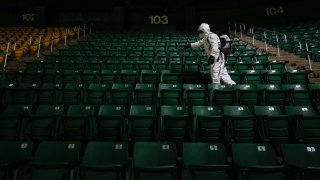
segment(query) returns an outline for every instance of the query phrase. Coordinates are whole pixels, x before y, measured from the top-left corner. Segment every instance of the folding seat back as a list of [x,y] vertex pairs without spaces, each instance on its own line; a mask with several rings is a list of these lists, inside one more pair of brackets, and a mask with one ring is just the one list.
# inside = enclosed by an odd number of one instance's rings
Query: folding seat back
[[98,71],[90,70],[84,70],[80,75],[80,82],[83,84],[97,83],[98,82],[97,75]]
[[161,73],[161,83],[168,84],[177,84],[181,82],[181,74],[177,72],[174,72],[170,70],[162,70]]
[[94,114],[94,107],[92,106],[76,105],[70,105],[68,109],[61,122],[59,122],[59,127],[58,131],[59,139],[62,138],[62,139],[71,140],[90,140],[92,135],[91,136],[92,130],[92,117]]
[[290,116],[291,120],[292,122],[293,120],[293,125],[294,135],[297,142],[310,143],[320,143],[320,124],[319,117],[311,106],[284,106],[286,114]]
[[83,95],[85,96],[84,100],[86,104],[91,105],[100,105],[105,104],[110,101],[108,100],[110,99],[109,94],[111,87],[111,85],[107,84],[105,84],[91,83],[86,90],[86,93]]
[[118,77],[117,75],[118,71],[116,70],[107,70],[103,69],[101,72],[100,76],[99,77],[99,81],[104,84],[112,84],[118,82]]
[[316,144],[282,144],[281,147],[282,152],[284,160],[285,163],[292,168],[293,171],[291,179],[301,179],[316,180],[320,178],[320,174],[319,170],[320,164],[320,153],[319,155],[320,146]]
[[227,141],[231,142],[235,141],[236,142],[253,142],[255,139],[255,130],[256,124],[255,120],[248,107],[246,106],[223,106],[223,113],[225,118],[230,122],[228,122],[227,137],[226,135]]
[[287,91],[283,89],[282,88],[280,85],[269,84],[265,84],[263,85],[258,85],[257,87],[263,92],[262,97],[265,105],[280,106],[287,105],[289,100],[289,95]]
[[268,64],[268,69],[273,70],[285,70],[286,68],[285,63],[283,62],[278,61],[274,60],[272,62],[271,60]]
[[193,106],[192,109],[193,122],[192,123],[192,130],[194,134],[196,140],[200,140],[203,142],[218,142],[222,140],[224,136],[225,131],[226,123],[223,119],[221,112],[219,112],[218,107],[214,106]]
[[85,86],[84,84],[72,83],[68,83],[64,86],[63,91],[61,94],[61,98],[59,102],[65,105],[69,105],[74,104],[72,105],[82,104],[83,102],[83,93]]
[[251,66],[254,70],[265,70],[266,68],[266,64],[269,62],[258,61],[256,61],[252,63]]
[[318,84],[308,84],[308,88],[310,93],[311,99],[312,97],[312,102],[317,105],[319,105],[320,103],[320,85]]
[[309,83],[308,73],[306,71],[298,70],[287,70],[288,76],[288,82],[291,84],[305,84],[305,85]]
[[157,140],[159,137],[159,121],[157,117],[157,113],[156,106],[152,105],[132,105],[131,107],[129,116],[128,121],[128,137],[132,142],[147,141]]
[[177,105],[181,104],[182,98],[182,86],[179,84],[159,84],[159,104],[162,105]]
[[162,138],[169,141],[181,142],[184,140],[190,139],[191,134],[190,133],[191,124],[191,120],[188,115],[188,113],[186,107],[180,106],[176,106],[173,105],[169,106],[161,106],[161,122],[160,120],[161,126],[161,130]]
[[38,104],[44,104],[53,105],[57,103],[57,98],[60,97],[61,91],[61,85],[60,84],[48,83],[43,83],[40,88],[36,89],[36,98],[35,103]]
[[217,106],[228,105],[233,105],[237,103],[236,100],[236,94],[233,88],[226,85],[217,85],[211,84],[213,85],[208,85],[209,97],[210,106],[211,105]]
[[29,169],[24,177],[28,179],[39,180],[47,179],[50,180],[64,179],[68,179],[74,175],[73,173],[76,163],[78,163],[80,156],[80,142],[59,142],[51,141],[53,142],[45,141],[41,142],[35,153],[34,157],[29,164]]
[[20,172],[21,167],[22,167],[30,160],[33,147],[33,143],[31,142],[15,141],[2,141],[0,144],[0,165],[1,163],[0,172],[0,179],[9,179],[22,178],[18,175],[22,173],[18,173],[16,172]]
[[19,83],[11,83],[6,86],[4,91],[5,95],[4,102],[6,104],[33,104],[33,103],[35,99],[35,93],[34,95],[35,90],[38,86],[38,84],[34,83],[23,83],[17,84]]
[[285,75],[282,70],[263,70],[265,71],[261,71],[261,73],[263,76],[264,81],[265,83],[263,84],[277,84],[277,85],[285,83]]
[[[245,78],[243,78],[243,73],[239,72],[241,71],[229,70],[228,73],[233,81],[237,84],[242,84],[243,82],[241,81]],[[248,70],[247,68],[244,70]]]
[[260,101],[261,94],[260,90],[257,88],[255,87],[257,86],[246,84],[248,85],[234,85],[233,87],[238,93],[237,92],[238,97],[238,101],[240,105],[245,105],[250,106],[257,105],[261,104],[261,99]]
[[131,90],[132,92],[133,86],[132,84],[120,84],[116,83],[112,85],[111,94],[111,104],[118,105],[129,105],[131,103],[132,95]]
[[24,122],[27,121],[30,116],[32,110],[32,106],[28,105],[8,105],[4,110],[1,115],[0,122],[0,139],[5,140],[13,140],[22,139],[23,137],[22,131]]
[[133,180],[158,180],[169,179],[176,180],[178,179],[177,168],[177,152],[176,147],[174,143],[167,143],[145,142],[137,142],[134,147],[133,158]]
[[191,180],[204,180],[215,179],[220,180],[227,179],[231,176],[229,176],[230,167],[227,160],[227,156],[226,151],[223,145],[221,144],[197,143],[183,143],[183,165],[187,174],[187,178]]
[[128,161],[127,163],[128,155],[128,144],[124,142],[89,142],[85,151],[84,157],[80,166],[80,170],[79,175],[81,179],[86,180],[97,180],[101,179],[120,180],[126,180],[126,171],[128,167]]
[[143,83],[158,84],[160,81],[160,73],[156,70],[145,70],[145,69],[141,71],[140,82]]
[[57,122],[61,120],[63,113],[64,106],[46,105],[40,105],[30,119],[26,124],[25,133],[27,137],[31,139],[35,142],[39,142],[39,141],[56,139],[57,137],[56,130],[57,126]]
[[247,84],[251,84],[253,85],[260,84],[264,83],[262,81],[261,73],[260,75],[260,70],[244,70],[246,71],[242,71],[240,72],[244,74],[244,80],[241,81],[244,82]]
[[124,133],[125,125],[125,107],[120,105],[101,105],[98,112],[96,119],[96,131],[94,137],[95,138],[99,140],[109,140],[116,141],[120,140],[125,139],[125,131]]
[[287,91],[288,91],[289,95],[290,95],[289,99],[289,103],[292,105],[299,106],[308,106],[312,105],[311,97],[309,93],[309,92],[304,85],[296,84],[298,85],[282,85],[282,88]]
[[258,131],[260,135],[260,138],[265,142],[270,143],[274,145],[279,145],[283,143],[287,143],[289,139],[289,131],[290,127],[289,125],[288,116],[283,114],[278,106],[254,106],[255,115],[256,115],[259,125],[259,129]]
[[156,88],[154,84],[139,84],[141,83],[137,84],[136,85],[133,97],[133,103],[139,105],[151,105],[155,104],[157,99],[156,92]]
[[123,83],[136,84],[134,83],[138,82],[138,72],[135,70],[121,70],[120,75],[121,82]]
[[251,180],[267,180],[271,179],[276,180],[282,180],[286,179],[286,171],[287,167],[284,165],[282,165],[278,162],[277,157],[272,145],[268,144],[251,144],[241,143],[243,144],[234,143],[232,146],[232,150],[233,162],[236,168],[238,179]]
[[185,104],[189,106],[198,105],[207,105],[207,91],[204,85],[200,84],[185,84],[183,85],[184,93]]

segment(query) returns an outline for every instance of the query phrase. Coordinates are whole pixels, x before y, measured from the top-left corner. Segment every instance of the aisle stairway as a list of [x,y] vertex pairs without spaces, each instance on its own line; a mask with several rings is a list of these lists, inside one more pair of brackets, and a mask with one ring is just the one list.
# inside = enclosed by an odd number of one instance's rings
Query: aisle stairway
[[[278,56],[278,52],[277,47],[276,47],[269,45],[267,47],[267,53],[269,54],[269,58],[271,59],[275,59],[284,62],[288,62],[286,65],[287,69],[294,69],[309,70],[309,67],[308,60],[300,57],[299,56],[292,53],[287,52],[281,49],[280,50],[280,56]],[[243,42],[247,43],[249,47],[257,48],[257,51],[264,52],[266,52],[266,47],[264,42],[259,40],[255,39],[253,45],[253,38],[244,34],[242,34],[242,39],[240,33],[238,33],[234,36]],[[312,69],[311,73],[309,74],[309,78],[311,83],[320,83],[319,72],[320,74],[320,63],[318,62],[311,61]]]

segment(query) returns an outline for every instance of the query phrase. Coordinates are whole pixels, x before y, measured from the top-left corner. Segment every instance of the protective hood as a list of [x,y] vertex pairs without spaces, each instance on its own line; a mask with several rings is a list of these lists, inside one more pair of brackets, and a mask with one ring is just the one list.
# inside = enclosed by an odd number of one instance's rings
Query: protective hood
[[210,32],[210,28],[209,24],[205,23],[203,23],[199,26],[198,31],[199,33],[201,31],[205,33],[209,33]]

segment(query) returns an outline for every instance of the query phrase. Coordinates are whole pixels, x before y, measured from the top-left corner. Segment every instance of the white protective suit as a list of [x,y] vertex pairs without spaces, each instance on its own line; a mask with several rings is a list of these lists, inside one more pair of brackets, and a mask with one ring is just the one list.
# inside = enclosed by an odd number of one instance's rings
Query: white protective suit
[[221,53],[219,49],[221,45],[220,40],[220,38],[215,34],[211,32],[210,31],[210,27],[207,23],[203,23],[199,26],[198,31],[204,32],[204,37],[203,35],[202,39],[197,42],[193,43],[191,43],[191,47],[194,48],[200,48],[202,45],[208,57],[212,56],[216,59],[215,60],[214,64],[211,64],[211,71],[210,72],[213,84],[220,84],[220,80],[222,80],[225,84],[230,85],[234,85],[235,83],[231,78],[229,75],[225,66],[225,58],[223,53]]

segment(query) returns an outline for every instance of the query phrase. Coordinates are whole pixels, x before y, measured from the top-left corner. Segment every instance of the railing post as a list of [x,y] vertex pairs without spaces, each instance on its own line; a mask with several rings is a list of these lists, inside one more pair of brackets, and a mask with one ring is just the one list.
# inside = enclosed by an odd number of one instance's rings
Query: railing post
[[86,34],[86,25],[84,23],[84,30],[83,35],[85,38]]
[[285,43],[287,43],[287,38],[285,33],[284,35]]
[[309,67],[310,72],[312,70],[311,57],[310,59],[309,49],[307,41],[306,40],[306,45],[305,43],[307,54],[308,61]]
[[243,28],[241,23],[240,26],[240,31],[241,35],[240,33],[240,38],[242,41],[243,35]]
[[51,38],[50,51],[52,54],[53,50],[54,36],[54,33],[53,31]]
[[234,27],[234,34],[236,37],[237,29],[236,31],[237,26],[235,22]]
[[5,55],[3,68],[4,70],[5,71],[8,58],[8,54],[10,46],[10,42],[7,42],[6,52]]
[[13,50],[15,51],[16,49],[16,41],[14,44]]
[[278,56],[280,57],[280,51],[279,42],[278,35],[276,35],[277,49]]
[[253,46],[255,43],[254,30],[252,27],[252,42]]
[[37,57],[39,57],[40,53],[41,44],[42,38],[41,34],[39,37],[38,47],[37,52]]
[[78,26],[77,31],[77,40],[81,39],[80,38],[80,26]]
[[265,40],[264,39],[265,46],[265,50],[268,51],[267,38],[266,32],[264,32],[264,36]]
[[[229,21],[228,24],[228,32],[231,33],[231,26]],[[90,35],[91,33],[91,25],[90,27]]]
[[64,47],[66,47],[67,43],[67,30],[66,28],[64,39]]
[[30,45],[32,45],[32,37],[31,35],[29,42]]

